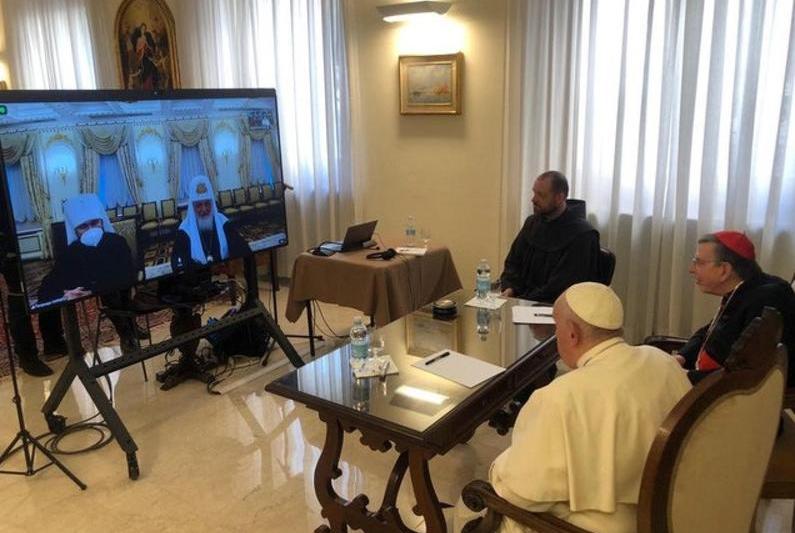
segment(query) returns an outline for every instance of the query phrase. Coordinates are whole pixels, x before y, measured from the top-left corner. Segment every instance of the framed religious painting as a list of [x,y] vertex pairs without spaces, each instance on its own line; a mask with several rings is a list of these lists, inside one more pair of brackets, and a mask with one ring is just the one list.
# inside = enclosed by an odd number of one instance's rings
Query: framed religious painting
[[117,46],[117,62],[122,88],[148,90],[180,88],[180,84],[174,18],[168,7],[163,0],[124,0],[116,15],[115,26]]
[[462,114],[462,97],[463,53],[458,54],[419,56],[399,56],[400,114]]

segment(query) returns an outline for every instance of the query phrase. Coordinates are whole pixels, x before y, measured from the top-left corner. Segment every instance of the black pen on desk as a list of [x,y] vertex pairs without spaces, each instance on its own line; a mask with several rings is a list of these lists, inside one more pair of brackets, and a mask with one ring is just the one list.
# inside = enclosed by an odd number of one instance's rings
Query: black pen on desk
[[446,351],[436,356],[425,362],[425,365],[428,365],[448,356],[449,356],[450,352]]

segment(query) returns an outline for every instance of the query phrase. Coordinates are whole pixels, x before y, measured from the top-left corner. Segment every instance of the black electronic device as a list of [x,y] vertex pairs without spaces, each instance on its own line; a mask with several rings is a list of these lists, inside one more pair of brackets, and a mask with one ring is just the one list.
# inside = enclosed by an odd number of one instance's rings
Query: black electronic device
[[367,259],[375,259],[390,260],[396,256],[397,254],[396,250],[392,248],[389,248],[383,251],[371,253],[366,256]]
[[432,313],[435,318],[449,319],[455,317],[457,314],[457,305],[455,301],[450,299],[442,299],[434,302],[432,308]]
[[27,307],[34,312],[98,294],[125,289],[136,283],[160,278],[286,245],[288,241],[284,194],[289,187],[283,181],[276,93],[273,89],[194,89],[166,91],[79,90],[35,91],[2,91],[0,103],[7,111],[0,119],[0,192],[12,208],[1,214],[12,229],[10,249],[20,256]]
[[334,241],[322,243],[319,248],[335,252],[345,252],[360,249],[369,241],[371,241],[375,228],[377,224],[377,220],[351,226],[347,229],[345,237],[342,241]]
[[316,256],[328,257],[333,255],[337,252],[327,249],[325,249],[321,247],[317,247],[312,249],[311,248],[311,253]]

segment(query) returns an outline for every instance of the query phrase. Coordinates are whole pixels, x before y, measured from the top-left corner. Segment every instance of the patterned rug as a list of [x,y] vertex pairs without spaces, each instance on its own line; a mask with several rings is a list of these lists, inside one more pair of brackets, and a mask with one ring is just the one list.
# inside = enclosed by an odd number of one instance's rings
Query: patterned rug
[[[77,303],[77,312],[81,335],[81,342],[85,350],[92,350],[97,328],[97,299],[89,299]],[[100,327],[99,346],[119,344],[118,336],[114,327],[109,319],[105,318],[101,322]],[[148,324],[151,329],[170,322],[172,310],[166,309],[148,314]],[[5,334],[0,331],[0,378],[7,376],[9,372],[9,368]],[[207,303],[218,303],[224,305],[231,305],[230,294],[225,292],[211,299]],[[34,314],[31,318],[39,349],[40,351],[43,345],[38,328],[38,315]],[[147,325],[145,318],[141,316],[136,319],[141,329],[145,330]],[[0,286],[5,295],[4,282],[0,276]],[[15,365],[19,366],[18,358],[15,358]],[[7,306],[7,302],[2,302]],[[145,345],[147,341],[143,341]]]
[[[93,345],[96,333],[97,323],[97,311],[96,299],[88,299],[77,304],[77,310],[80,326],[82,346],[89,351]],[[115,329],[109,319],[105,318],[100,325],[99,346],[119,344],[118,337]],[[9,372],[9,367],[5,334],[0,334],[0,377],[8,376]],[[170,322],[171,310],[162,310],[149,315],[149,326],[152,328]],[[38,315],[34,314],[31,318],[39,349],[43,349],[38,327]],[[145,329],[146,325],[142,316],[138,321],[141,328]],[[15,365],[19,365],[18,358],[15,358]]]

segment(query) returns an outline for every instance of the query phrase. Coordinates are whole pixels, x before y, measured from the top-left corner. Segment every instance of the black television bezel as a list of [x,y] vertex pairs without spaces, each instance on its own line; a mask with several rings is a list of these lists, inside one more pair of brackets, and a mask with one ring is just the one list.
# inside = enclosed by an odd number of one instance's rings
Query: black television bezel
[[[124,90],[108,89],[86,90],[12,90],[0,91],[0,105],[43,102],[75,102],[112,101],[133,102],[143,100],[177,100],[223,98],[273,98],[279,136],[279,173],[284,184],[284,176],[281,131],[279,121],[278,100],[276,90],[272,88],[236,88],[232,89],[184,89],[162,90]],[[9,231],[7,236],[7,240],[13,240],[13,246],[6,246],[6,253],[10,252],[15,253],[17,266],[24,295],[25,307],[29,314],[59,309],[64,306],[100,296],[99,293],[35,309],[31,309],[22,261],[16,225],[14,220],[1,142],[0,143],[0,192],[7,207],[4,224]],[[285,201],[284,210],[284,227],[285,239],[283,243],[257,251],[251,251],[253,255],[289,246],[289,231]],[[151,279],[138,280],[133,284],[120,290],[131,288],[150,282],[169,279],[186,274],[183,272],[174,272]],[[209,268],[242,258],[236,257],[220,261],[213,262]],[[6,257],[0,257],[0,261],[5,261]]]

